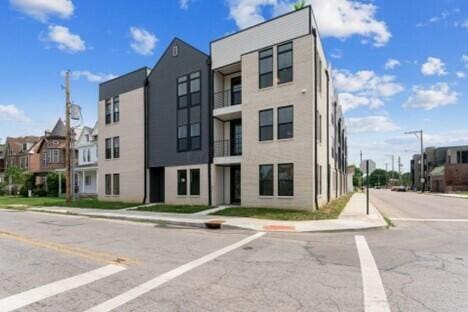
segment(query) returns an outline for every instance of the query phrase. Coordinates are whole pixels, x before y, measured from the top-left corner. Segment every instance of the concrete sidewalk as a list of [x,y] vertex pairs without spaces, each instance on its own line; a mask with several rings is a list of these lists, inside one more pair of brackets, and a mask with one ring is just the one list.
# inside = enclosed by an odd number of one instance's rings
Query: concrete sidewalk
[[370,214],[366,216],[366,199],[364,194],[360,193],[356,193],[352,197],[338,219],[328,220],[294,221],[262,220],[264,219],[201,215],[203,214],[189,214],[159,213],[131,210],[113,210],[113,211],[98,209],[67,208],[61,207],[43,207],[29,208],[28,211],[68,214],[91,217],[115,219],[181,226],[200,227],[205,228],[208,223],[214,224],[219,223],[222,228],[237,228],[258,231],[309,232],[319,232],[350,231],[372,229],[385,227],[387,224],[376,208],[370,203]]
[[436,193],[428,192],[424,194],[431,195],[445,197],[455,198],[468,199],[468,195],[459,194],[445,193]]

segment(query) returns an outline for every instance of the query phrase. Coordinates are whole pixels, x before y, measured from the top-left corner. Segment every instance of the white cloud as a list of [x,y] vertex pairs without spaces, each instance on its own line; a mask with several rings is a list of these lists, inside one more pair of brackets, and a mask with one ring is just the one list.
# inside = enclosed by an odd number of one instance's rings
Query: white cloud
[[348,118],[346,121],[347,129],[350,134],[364,133],[387,132],[398,131],[400,128],[394,123],[386,116],[369,116],[365,117],[353,118]]
[[428,57],[427,61],[421,66],[421,70],[422,74],[427,76],[436,75],[440,76],[442,75],[446,75],[447,73],[445,68],[445,64],[443,63],[441,59],[433,57]]
[[438,107],[441,107],[457,103],[459,95],[459,93],[452,91],[447,83],[438,83],[433,85],[426,89],[420,86],[413,87],[412,94],[404,104],[403,106],[406,108],[421,108],[427,110],[431,110]]
[[401,65],[401,64],[398,60],[390,58],[390,60],[389,58],[385,64],[385,69],[390,70],[388,69],[393,69]]
[[[336,37],[341,39],[345,39],[354,35],[359,35],[367,38],[371,38],[374,42],[374,46],[383,46],[391,39],[391,34],[387,28],[386,23],[377,19],[375,15],[377,8],[374,4],[356,1],[342,0],[308,0],[307,3],[312,5],[318,25],[319,31],[322,36]],[[256,24],[265,20],[263,8],[272,8],[274,16],[285,13],[293,9],[293,4],[297,1],[285,0],[228,0],[230,12],[230,17],[234,19],[238,27],[242,29]]]
[[384,106],[384,102],[381,99],[372,97],[370,98],[365,96],[361,96],[355,95],[351,93],[344,92],[339,94],[339,101],[341,105],[344,112],[354,109],[361,106],[367,106],[372,109],[376,109]]
[[57,16],[61,18],[68,18],[72,16],[74,11],[74,6],[71,0],[10,0],[10,3],[15,9],[33,17],[38,20],[43,22],[47,21],[49,17],[53,16]]
[[334,70],[333,75],[336,88],[340,92],[339,99],[344,111],[356,108],[360,106],[366,106],[372,109],[375,109],[384,106],[383,98],[388,98],[401,92],[405,89],[401,84],[397,83],[395,76],[387,75],[379,76],[373,71],[367,70],[363,70],[353,73],[346,70]]
[[56,25],[50,25],[48,29],[49,29],[46,40],[57,44],[58,49],[72,53],[81,52],[86,50],[86,46],[85,41],[81,39],[79,35],[71,33],[67,27]]
[[466,76],[467,75],[463,72],[461,71],[457,71],[459,72],[456,72],[456,76],[459,78],[465,78]]
[[425,22],[421,22],[416,25],[418,27],[422,27],[427,26],[430,24],[439,22],[445,20],[449,17],[450,13],[448,11],[444,11],[437,15],[430,18]]
[[144,55],[152,55],[154,49],[158,40],[155,35],[149,32],[143,28],[134,27],[130,27],[130,32],[132,40],[131,45],[132,49],[139,54]]
[[24,112],[20,110],[14,105],[0,105],[0,120],[5,121],[26,122],[30,121],[30,119],[26,116]]
[[330,55],[333,58],[337,59],[341,59],[343,55],[342,50],[336,49],[334,49]]
[[[85,78],[88,82],[95,83],[101,83],[112,79],[118,77],[115,75],[111,74],[99,73],[95,73],[85,70],[82,70],[78,71],[72,71],[71,74],[71,79],[76,80],[80,80],[78,79]],[[65,75],[65,71],[62,71],[61,74],[63,76]]]
[[189,8],[189,6],[192,1],[193,0],[179,0],[179,7],[183,10],[188,10]]

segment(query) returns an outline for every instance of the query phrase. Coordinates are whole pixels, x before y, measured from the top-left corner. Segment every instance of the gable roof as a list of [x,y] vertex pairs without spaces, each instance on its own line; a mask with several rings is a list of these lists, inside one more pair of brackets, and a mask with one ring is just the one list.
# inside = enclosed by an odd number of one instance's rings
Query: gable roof
[[177,37],[174,37],[170,43],[169,43],[164,52],[153,67],[150,73],[148,74],[147,79],[150,77],[161,62],[167,55],[174,44],[179,44],[183,45],[192,50],[208,58],[209,58],[209,55],[197,48],[183,40]]

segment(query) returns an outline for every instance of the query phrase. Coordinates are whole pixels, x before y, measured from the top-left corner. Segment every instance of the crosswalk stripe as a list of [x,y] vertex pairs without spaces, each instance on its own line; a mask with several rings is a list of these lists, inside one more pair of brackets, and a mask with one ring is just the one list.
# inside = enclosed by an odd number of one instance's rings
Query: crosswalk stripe
[[1,299],[0,300],[0,310],[3,312],[9,312],[56,295],[67,291],[93,282],[102,279],[125,269],[125,267],[114,265],[108,265],[97,269],[68,278],[54,282],[14,295]]
[[356,246],[358,251],[360,262],[363,285],[364,303],[364,308],[365,312],[390,312],[390,308],[387,299],[379,271],[369,247],[364,236],[357,235],[355,238]]
[[113,310],[125,304],[150,291],[175,278],[185,273],[202,265],[219,257],[244,245],[264,235],[266,232],[259,232],[238,242],[202,257],[156,277],[155,278],[137,286],[134,288],[96,306],[86,311],[87,312],[105,312]]

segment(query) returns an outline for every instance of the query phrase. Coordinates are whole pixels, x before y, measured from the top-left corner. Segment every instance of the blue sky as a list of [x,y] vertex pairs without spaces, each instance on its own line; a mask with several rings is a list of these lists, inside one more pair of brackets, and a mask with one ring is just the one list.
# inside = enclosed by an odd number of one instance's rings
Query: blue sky
[[[177,36],[206,52],[211,40],[290,10],[293,0],[174,0],[160,1],[146,0],[134,1],[116,0],[85,1],[69,0],[6,0],[0,2],[0,41],[0,137],[39,134],[52,127],[56,119],[63,114],[62,71],[68,69],[73,70],[72,90],[73,100],[82,106],[86,125],[92,125],[96,122],[98,83],[143,66],[153,66],[173,37]],[[380,168],[391,162],[388,153],[403,157],[404,170],[408,170],[408,159],[413,150],[419,149],[416,138],[402,134],[406,130],[424,129],[428,145],[449,145],[468,144],[468,0],[396,0],[388,1],[310,0],[313,6],[328,59],[332,67],[341,102],[345,108],[349,132],[350,162],[355,164],[359,159],[359,151],[363,149],[364,157],[376,160]]]

